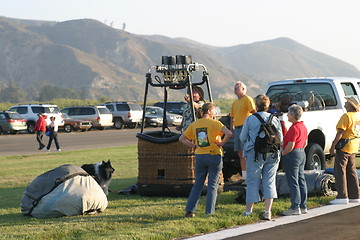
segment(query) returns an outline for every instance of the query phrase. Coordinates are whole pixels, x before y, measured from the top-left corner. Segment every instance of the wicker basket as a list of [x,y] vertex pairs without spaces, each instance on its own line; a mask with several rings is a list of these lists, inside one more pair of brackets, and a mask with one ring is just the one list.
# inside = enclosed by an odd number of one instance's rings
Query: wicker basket
[[[186,146],[178,141],[167,143],[157,143],[145,140],[139,138],[138,141],[138,192],[141,195],[156,196],[188,196],[195,181],[195,155],[193,149]],[[219,191],[222,191],[223,183],[222,171],[220,177]]]
[[138,157],[139,167],[138,184],[193,184],[195,179],[195,173],[194,169],[195,163],[195,157],[192,149],[179,142],[177,142],[166,144],[153,143],[140,139],[138,141]]

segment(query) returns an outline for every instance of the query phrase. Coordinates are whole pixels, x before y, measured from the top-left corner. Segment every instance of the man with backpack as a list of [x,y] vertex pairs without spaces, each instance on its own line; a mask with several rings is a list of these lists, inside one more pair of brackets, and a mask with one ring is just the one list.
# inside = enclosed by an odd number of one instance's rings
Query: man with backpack
[[258,95],[255,99],[255,104],[257,112],[250,116],[246,119],[240,135],[240,139],[244,144],[244,155],[246,158],[247,183],[246,196],[246,210],[243,214],[243,216],[248,216],[252,214],[254,203],[259,202],[261,199],[259,194],[260,186],[265,200],[265,210],[262,216],[263,220],[271,220],[271,209],[274,198],[277,198],[276,183],[275,185],[276,175],[280,160],[280,144],[282,140],[282,131],[279,119],[268,113],[270,102],[269,98],[265,95]]

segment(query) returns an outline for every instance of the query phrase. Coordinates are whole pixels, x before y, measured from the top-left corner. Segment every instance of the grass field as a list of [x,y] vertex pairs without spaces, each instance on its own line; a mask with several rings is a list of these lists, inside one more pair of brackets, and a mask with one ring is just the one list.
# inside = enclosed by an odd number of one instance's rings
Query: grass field
[[[137,145],[122,147],[68,152],[54,153],[29,156],[22,156],[0,157],[0,239],[171,239],[178,238],[216,231],[221,229],[257,222],[264,208],[264,203],[256,203],[253,216],[249,217],[240,216],[246,206],[238,204],[235,200],[237,192],[225,192],[218,196],[216,215],[210,216],[204,214],[204,197],[201,198],[196,217],[191,219],[183,217],[187,198],[144,197],[136,195],[121,195],[113,192],[108,195],[109,207],[101,214],[45,219],[39,219],[21,216],[20,205],[22,194],[28,184],[37,176],[49,170],[64,164],[70,164],[81,165],[85,163],[92,163],[110,159],[114,168],[116,169],[110,186],[110,190],[122,190],[136,183],[138,171],[137,158]],[[289,199],[278,199],[274,201],[273,215],[278,215],[290,206]],[[310,197],[307,206],[311,208],[326,204],[334,197]]]

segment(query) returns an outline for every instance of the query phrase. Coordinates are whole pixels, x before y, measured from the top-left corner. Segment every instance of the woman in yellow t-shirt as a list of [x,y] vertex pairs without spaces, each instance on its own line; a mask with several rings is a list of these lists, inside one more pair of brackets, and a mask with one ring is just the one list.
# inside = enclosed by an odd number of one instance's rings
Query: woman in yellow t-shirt
[[[335,186],[338,193],[337,198],[329,203],[333,204],[360,203],[359,194],[359,182],[356,169],[356,164],[355,160],[359,145],[358,139],[360,127],[360,121],[357,112],[359,112],[359,100],[354,97],[346,97],[347,101],[344,106],[347,111],[348,112],[343,114],[336,126],[337,132],[330,149],[330,154],[335,156],[334,170],[335,182]],[[335,151],[335,147],[341,138],[350,140],[344,147]]]
[[[219,176],[222,169],[222,156],[223,154],[222,147],[232,135],[231,131],[225,127],[222,123],[212,118],[214,117],[216,104],[211,103],[207,103],[202,106],[202,117],[190,125],[180,137],[179,141],[190,147],[195,148],[195,157],[196,161],[195,172],[196,178],[187,202],[185,217],[194,217],[199,199],[203,188],[206,177],[208,176],[208,181],[206,201],[206,207],[205,214],[215,214],[215,205],[216,201]],[[220,137],[225,134],[223,139]]]

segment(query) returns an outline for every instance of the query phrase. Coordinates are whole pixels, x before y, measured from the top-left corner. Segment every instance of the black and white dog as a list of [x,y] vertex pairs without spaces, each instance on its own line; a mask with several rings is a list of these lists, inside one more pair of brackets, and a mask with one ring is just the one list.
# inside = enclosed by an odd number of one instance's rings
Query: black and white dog
[[108,187],[110,183],[112,175],[113,174],[115,170],[111,165],[110,160],[106,161],[108,162],[103,161],[95,164],[85,164],[81,166],[89,175],[93,176],[96,181],[100,186],[103,190],[107,196],[109,192]]

